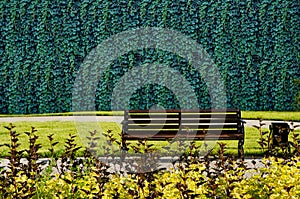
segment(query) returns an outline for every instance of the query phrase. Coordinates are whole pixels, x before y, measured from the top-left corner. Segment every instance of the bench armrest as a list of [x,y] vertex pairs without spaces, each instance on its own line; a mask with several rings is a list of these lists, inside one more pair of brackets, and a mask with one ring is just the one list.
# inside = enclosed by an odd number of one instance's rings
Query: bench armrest
[[242,124],[245,124],[246,122],[247,121],[240,119],[242,120],[240,120]]

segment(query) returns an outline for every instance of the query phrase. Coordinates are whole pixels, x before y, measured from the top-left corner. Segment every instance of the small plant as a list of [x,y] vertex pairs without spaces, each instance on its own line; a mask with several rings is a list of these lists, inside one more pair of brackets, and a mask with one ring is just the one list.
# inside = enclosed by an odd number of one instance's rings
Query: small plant
[[300,127],[300,125],[294,125],[294,123],[293,122],[289,123],[291,124],[290,133],[291,133],[292,141],[289,142],[290,148],[291,146],[291,150],[290,152],[292,157],[298,157],[296,156],[300,157],[300,139],[299,134],[295,132],[295,128],[296,128]]
[[271,139],[271,135],[269,131],[263,131],[263,128],[266,124],[262,122],[262,119],[259,119],[259,125],[257,126],[258,125],[253,125],[253,127],[257,129],[259,132],[259,138],[258,143],[260,146],[262,151],[268,156],[269,154]]
[[38,151],[41,147],[41,144],[36,144],[38,137],[35,133],[37,130],[33,127],[31,127],[31,132],[25,132],[25,133],[29,138],[29,148],[28,150],[24,150],[26,151],[28,156],[27,160],[28,160],[27,166],[28,168],[26,169],[28,173],[27,174],[28,177],[33,180],[37,177],[39,172],[40,172],[37,162],[38,158]]
[[[19,134],[14,130],[15,126],[13,124],[9,124],[9,126],[4,127],[10,131],[10,144],[2,145],[8,147],[10,151],[9,154],[10,154],[8,167],[6,169],[2,170],[0,178],[1,178],[0,192],[3,197],[20,198],[30,198],[36,193],[35,180],[39,172],[38,168],[37,159],[38,158],[37,153],[40,145],[35,143],[38,137],[33,133],[37,132],[33,126],[31,132],[24,132],[29,138],[29,150],[18,150],[19,145],[19,137],[18,139]],[[24,152],[27,152],[27,164],[21,162],[21,158],[24,157]]]
[[53,142],[54,140],[53,136],[55,135],[53,134],[47,136],[50,144],[50,148],[48,150],[50,153],[50,158],[53,159],[55,157],[54,148],[59,142]]

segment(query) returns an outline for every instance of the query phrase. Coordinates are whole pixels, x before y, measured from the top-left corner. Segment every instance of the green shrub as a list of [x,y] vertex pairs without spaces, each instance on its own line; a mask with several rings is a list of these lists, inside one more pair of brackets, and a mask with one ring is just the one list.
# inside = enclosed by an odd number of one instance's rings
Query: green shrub
[[[210,198],[214,197],[225,198],[300,198],[300,158],[293,158],[290,163],[281,159],[269,158],[271,159],[264,159],[264,163],[265,167],[258,169],[247,170],[241,167],[233,170],[228,170],[223,173],[213,177],[208,177],[205,173],[205,165],[201,163],[189,165],[184,171],[173,169],[154,175],[154,180],[150,182],[145,181],[142,189],[140,184],[138,175],[134,175],[122,176],[118,174],[112,174],[109,181],[105,184],[104,189],[103,198],[167,198],[171,199],[180,198]],[[37,192],[42,196],[57,195],[57,198],[91,198],[99,192],[97,184],[97,174],[92,172],[86,174],[79,179],[73,179],[70,173],[65,176],[55,175],[45,183],[47,186],[37,186]],[[246,171],[250,177],[245,177]],[[74,193],[74,187],[76,187],[76,193]],[[213,186],[209,183],[214,182]]]
[[259,169],[258,173],[247,179],[244,179],[237,183],[236,181],[236,186],[233,191],[232,196],[235,198],[300,198],[300,157],[286,161],[279,159],[272,158],[268,159],[264,159],[266,165],[270,161],[271,165],[267,167]]

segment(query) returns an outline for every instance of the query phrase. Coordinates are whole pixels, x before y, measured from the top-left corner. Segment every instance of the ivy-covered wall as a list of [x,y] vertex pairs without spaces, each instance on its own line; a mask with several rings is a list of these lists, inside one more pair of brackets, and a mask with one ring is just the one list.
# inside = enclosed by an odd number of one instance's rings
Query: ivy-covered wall
[[[14,0],[1,0],[0,5],[0,113],[38,113],[71,111],[72,105],[72,87],[78,70],[86,55],[94,48],[104,40],[117,33],[139,27],[156,27],[167,28],[179,31],[200,43],[212,57],[222,75],[226,87],[228,107],[235,107],[245,110],[293,110],[293,103],[298,91],[293,81],[300,78],[300,6],[299,1],[289,0],[272,1],[268,0],[193,0],[144,0],[140,1],[130,0]],[[110,100],[113,87],[122,75],[132,67],[145,63],[160,62],[168,65],[181,72],[191,83],[198,95],[200,109],[210,107],[210,100],[205,84],[195,70],[191,70],[187,61],[177,55],[155,49],[144,49],[134,52],[130,52],[114,61],[110,70],[99,84],[96,97],[97,109],[106,110],[110,108]],[[163,105],[170,108],[178,108],[178,103],[173,93],[159,85],[149,85],[139,90],[132,97],[131,108],[147,108],[162,99]]]

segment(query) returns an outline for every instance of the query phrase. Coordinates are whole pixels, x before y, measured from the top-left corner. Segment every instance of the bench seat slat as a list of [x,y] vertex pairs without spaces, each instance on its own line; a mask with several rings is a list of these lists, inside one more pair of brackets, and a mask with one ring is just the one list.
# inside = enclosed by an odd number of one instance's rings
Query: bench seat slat
[[223,128],[221,129],[230,128],[236,128],[239,126],[236,124],[227,123],[229,124],[224,123],[226,124],[182,124],[182,130],[184,130],[186,128],[191,128],[206,129],[210,128],[211,129],[216,128],[218,129]]
[[[235,139],[243,139],[243,136],[240,134],[230,134],[232,135],[222,134],[221,135],[215,134],[206,135],[196,134],[198,135],[190,136],[189,135],[183,136],[178,136],[177,138],[195,139],[221,139],[219,138],[224,139],[230,140]],[[132,140],[147,139],[151,140],[162,139],[171,139],[175,138],[174,135],[159,135],[161,134],[153,135],[146,134],[142,136],[132,136],[124,135],[124,139],[125,138],[128,140]]]
[[149,113],[147,112],[156,113],[165,113],[163,112],[170,113],[179,113],[177,112],[186,113],[203,113],[220,112],[225,112],[229,113],[233,112],[237,113],[239,111],[236,109],[227,108],[227,109],[195,109],[190,109],[170,110],[150,110],[152,111],[146,110],[129,110],[125,112],[134,113]]
[[[219,113],[203,114],[199,113],[201,114],[196,113],[198,114],[181,114],[181,117],[182,119],[187,118],[217,118],[215,119],[222,118],[238,118],[238,116],[236,113],[232,114],[224,113]],[[163,113],[160,114],[156,113],[143,113],[141,114],[129,114],[128,117],[129,119],[144,118],[142,119],[147,118],[151,119],[154,118],[177,118],[179,117],[179,113],[171,113],[173,114]]]
[[193,119],[189,118],[188,119],[182,118],[182,120],[181,121],[185,123],[236,123],[240,122],[240,119],[236,118],[227,118],[223,119],[217,118],[200,118],[196,119],[198,118]]
[[[180,132],[179,134],[177,130],[175,130],[161,129],[160,131],[156,130],[150,130],[152,129],[146,130],[148,129],[143,129],[143,131],[137,130],[129,130],[125,135],[131,136],[146,135],[167,135],[171,135],[176,136],[177,134],[184,135],[188,133],[186,132]],[[205,131],[201,130],[197,130],[197,134],[205,134],[203,133],[210,134],[217,134],[221,132],[221,134],[234,134],[239,133],[238,130],[234,129],[222,129],[216,130],[209,130]],[[196,134],[195,130],[190,133],[192,134]]]
[[231,118],[238,118],[237,114],[222,114],[216,113],[218,114],[206,114],[192,115],[194,114],[188,115],[182,114],[181,118],[183,119],[188,118],[201,118],[199,119],[205,118],[218,119],[222,118],[220,119]]
[[135,119],[138,118],[150,118],[148,119],[153,118],[178,118],[179,116],[179,114],[140,114],[136,115],[131,114],[127,117]]
[[[230,124],[182,124],[182,130],[194,128],[192,129],[209,129],[207,128],[214,129],[214,128],[218,129],[223,128],[221,129],[230,128],[238,128],[238,125],[236,124],[232,124],[228,123]],[[175,124],[154,124],[156,125],[150,124],[151,125],[145,124],[132,124],[128,125],[128,130],[134,129],[138,129],[142,130],[147,129],[173,129],[178,130],[179,128],[179,124],[173,125]]]
[[[226,118],[225,120],[223,119],[218,119],[212,118],[214,119],[209,118],[203,119],[204,118],[194,119],[188,119],[182,118],[181,122],[184,123],[239,123],[240,121],[240,119],[236,118]],[[156,123],[162,124],[165,123],[179,123],[180,120],[178,119],[169,119],[163,120],[157,119],[159,120],[155,120],[148,118],[150,119],[130,119],[127,121],[129,125],[130,124],[140,124],[145,123],[143,124]]]
[[128,120],[128,124],[130,125],[131,124],[150,124],[148,123],[155,124],[162,124],[167,123],[167,124],[171,123],[175,123],[177,124],[179,123],[179,119],[175,120],[174,119],[166,120],[149,120],[142,119],[138,120]]
[[128,125],[128,130],[135,129],[145,130],[146,129],[172,129],[178,130],[179,129],[179,125],[178,124],[174,125],[169,125],[165,124],[167,125],[162,124],[158,125],[144,125],[141,124],[137,125]]

